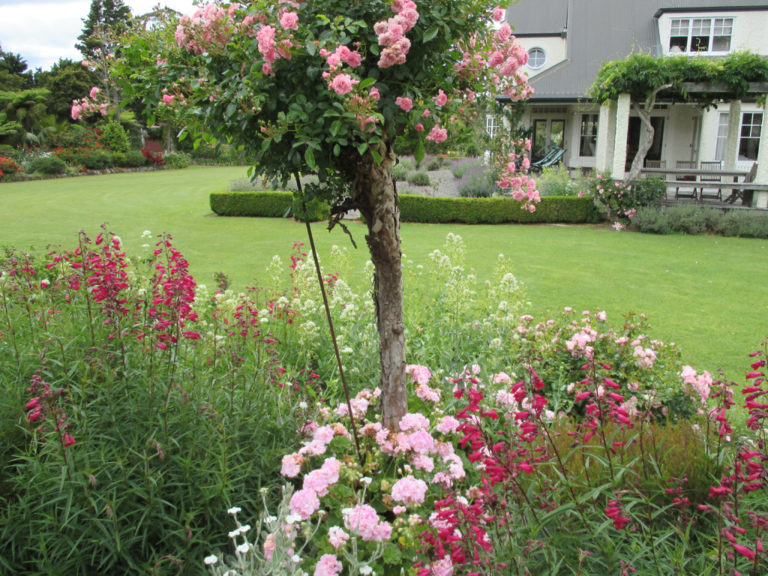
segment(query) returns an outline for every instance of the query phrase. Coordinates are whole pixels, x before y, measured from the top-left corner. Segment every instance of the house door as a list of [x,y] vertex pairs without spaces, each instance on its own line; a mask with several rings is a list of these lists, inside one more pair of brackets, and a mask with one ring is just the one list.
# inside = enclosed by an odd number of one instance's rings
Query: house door
[[562,148],[564,144],[565,124],[565,119],[536,119],[533,125],[533,138],[531,156],[531,160],[534,162],[542,158],[554,147]]
[[[639,147],[640,133],[642,125],[639,117],[630,117],[629,122],[627,138],[627,150],[625,170],[629,170]],[[654,129],[654,133],[653,142],[646,156],[645,160],[661,160],[664,126],[664,117],[651,117],[651,123]]]

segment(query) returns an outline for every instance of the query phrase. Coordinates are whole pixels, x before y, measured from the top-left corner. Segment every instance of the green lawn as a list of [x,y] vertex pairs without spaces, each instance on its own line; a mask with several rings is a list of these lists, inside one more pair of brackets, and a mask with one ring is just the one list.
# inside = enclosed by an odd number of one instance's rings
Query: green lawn
[[[615,324],[626,311],[646,312],[654,328],[651,336],[681,345],[685,361],[700,369],[726,368],[731,378],[738,379],[748,363],[747,353],[753,350],[768,333],[768,303],[764,295],[768,279],[768,241],[711,237],[655,236],[616,231],[606,227],[568,226],[473,226],[405,224],[402,230],[403,251],[413,260],[424,262],[429,252],[441,247],[448,232],[460,233],[467,245],[467,261],[482,280],[489,275],[499,252],[513,257],[518,278],[526,284],[536,316],[568,306],[578,309],[605,309]],[[120,235],[130,253],[140,254],[143,230],[172,233],[175,246],[187,257],[198,282],[209,283],[212,272],[225,271],[237,289],[253,283],[263,272],[274,253],[286,258],[294,241],[307,241],[303,225],[284,219],[219,218],[211,214],[207,198],[211,191],[225,188],[232,179],[245,177],[245,168],[192,168],[188,169],[0,184],[0,246],[42,249],[51,244],[74,248],[78,231],[84,229],[94,237],[103,222]],[[333,244],[350,245],[341,230],[329,235],[322,224],[313,225],[321,255]],[[360,248],[353,256],[354,270],[366,259],[363,227],[354,223],[351,228]]]

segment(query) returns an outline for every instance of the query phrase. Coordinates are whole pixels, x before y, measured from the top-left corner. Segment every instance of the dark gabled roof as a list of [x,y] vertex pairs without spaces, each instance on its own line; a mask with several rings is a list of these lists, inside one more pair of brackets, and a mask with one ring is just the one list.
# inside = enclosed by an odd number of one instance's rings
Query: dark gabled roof
[[642,51],[655,55],[662,54],[656,18],[665,12],[692,11],[768,9],[768,0],[529,0],[520,0],[511,4],[507,11],[507,19],[517,36],[549,36],[567,31],[567,60],[531,77],[531,84],[535,90],[532,100],[573,100],[584,99],[600,68],[607,61],[625,58],[630,53]]

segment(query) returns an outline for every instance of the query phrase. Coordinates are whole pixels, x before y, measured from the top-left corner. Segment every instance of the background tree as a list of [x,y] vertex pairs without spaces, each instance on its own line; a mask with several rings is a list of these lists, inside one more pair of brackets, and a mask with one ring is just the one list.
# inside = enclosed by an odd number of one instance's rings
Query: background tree
[[92,0],[90,10],[87,18],[83,20],[84,24],[82,32],[78,38],[79,42],[75,45],[84,57],[84,64],[101,79],[101,87],[109,97],[114,110],[115,118],[119,121],[121,104],[121,94],[119,89],[110,79],[109,68],[113,61],[120,55],[120,38],[131,28],[132,18],[130,8],[124,4],[122,0]]
[[48,72],[42,72],[36,76],[38,85],[49,90],[50,94],[48,109],[60,121],[70,120],[70,114],[73,100],[79,98],[84,94],[89,92],[90,88],[100,81],[98,77],[91,71],[80,63],[67,59],[60,59]]
[[10,92],[14,92],[32,88],[34,84],[34,79],[32,73],[28,69],[27,63],[21,55],[3,51],[0,48],[0,90]]
[[[366,240],[375,269],[373,293],[379,330],[383,424],[394,429],[407,410],[398,195],[392,177],[398,138],[409,126],[420,135],[414,151],[417,158],[423,156],[426,141],[441,143],[447,138],[451,118],[465,102],[502,93],[516,100],[530,93],[520,68],[527,60],[526,51],[516,43],[506,22],[496,29],[490,25],[503,19],[504,11],[487,0],[436,0],[418,5],[410,0],[358,0],[324,0],[297,2],[258,0],[245,4],[210,3],[193,15],[182,18],[174,37],[188,51],[185,58],[176,62],[162,54],[161,74],[165,91],[146,85],[142,70],[121,78],[131,84],[133,96],[152,101],[154,107],[175,106],[189,126],[201,128],[213,136],[241,146],[255,161],[255,173],[300,184],[300,175],[315,174],[320,184],[303,189],[306,197],[323,196],[332,202],[333,226],[347,210],[358,209],[368,228]],[[524,176],[503,181],[516,198],[532,202],[536,196],[535,185]],[[509,161],[509,170],[521,164]]]

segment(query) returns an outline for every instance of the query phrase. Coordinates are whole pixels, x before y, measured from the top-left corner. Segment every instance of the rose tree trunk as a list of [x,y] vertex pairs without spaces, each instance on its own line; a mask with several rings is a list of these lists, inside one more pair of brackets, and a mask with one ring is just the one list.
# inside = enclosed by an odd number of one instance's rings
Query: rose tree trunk
[[396,191],[392,175],[392,169],[396,159],[394,152],[386,143],[379,143],[375,149],[381,159],[377,164],[370,153],[364,155],[356,170],[353,191],[354,199],[369,228],[366,239],[374,266],[374,282],[373,295],[376,307],[377,325],[380,342],[382,424],[393,430],[399,429],[399,421],[407,412],[407,398],[403,308],[403,294],[399,224],[399,210]]

